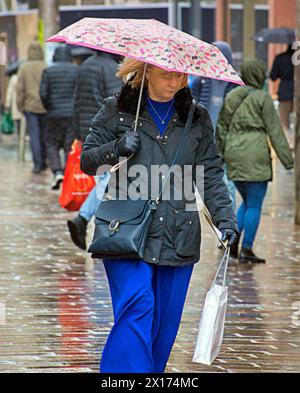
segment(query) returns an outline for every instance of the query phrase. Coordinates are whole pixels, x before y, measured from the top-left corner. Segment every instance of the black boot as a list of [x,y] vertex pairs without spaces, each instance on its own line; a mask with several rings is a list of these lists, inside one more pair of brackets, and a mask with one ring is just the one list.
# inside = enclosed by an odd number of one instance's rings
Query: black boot
[[239,255],[239,262],[243,263],[247,262],[256,263],[266,263],[266,260],[258,257],[253,253],[252,249],[246,248],[242,248]]
[[87,226],[88,222],[82,216],[78,215],[78,216],[71,220],[67,220],[67,224],[70,232],[71,238],[75,245],[84,250],[86,250],[86,234]]

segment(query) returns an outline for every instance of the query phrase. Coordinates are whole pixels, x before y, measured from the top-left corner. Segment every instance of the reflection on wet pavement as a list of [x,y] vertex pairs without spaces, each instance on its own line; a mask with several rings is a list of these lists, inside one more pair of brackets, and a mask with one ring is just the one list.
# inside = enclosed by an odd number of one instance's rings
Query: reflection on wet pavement
[[[0,372],[98,372],[100,354],[112,324],[112,311],[105,274],[101,261],[94,261],[86,254],[77,249],[70,241],[65,221],[75,215],[61,209],[58,204],[58,192],[50,190],[51,174],[49,170],[44,175],[31,175],[31,162],[23,164],[16,162],[16,152],[13,148],[0,146],[0,171],[1,177],[0,198]],[[220,255],[214,235],[203,221],[202,261],[196,265],[188,295],[180,329],[167,368],[166,372],[300,372],[300,228],[293,225],[293,173],[285,171],[276,161],[274,177],[274,182],[270,184],[255,249],[259,255],[266,257],[268,264],[259,266],[243,265],[231,260],[228,273],[229,299],[222,352],[211,367],[192,363],[192,359],[200,313],[205,295],[213,278]],[[5,321],[2,315],[6,307]],[[93,229],[91,223],[89,237]]]

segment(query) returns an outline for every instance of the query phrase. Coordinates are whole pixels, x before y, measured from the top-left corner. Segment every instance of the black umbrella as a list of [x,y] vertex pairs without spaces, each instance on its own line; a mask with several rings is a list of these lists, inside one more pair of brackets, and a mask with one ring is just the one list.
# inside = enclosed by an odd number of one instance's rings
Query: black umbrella
[[292,44],[293,41],[295,41],[295,33],[293,29],[285,28],[281,27],[283,28],[271,28],[273,29],[265,28],[257,32],[254,36],[250,37],[255,41],[262,43],[267,43],[265,44],[271,43]]

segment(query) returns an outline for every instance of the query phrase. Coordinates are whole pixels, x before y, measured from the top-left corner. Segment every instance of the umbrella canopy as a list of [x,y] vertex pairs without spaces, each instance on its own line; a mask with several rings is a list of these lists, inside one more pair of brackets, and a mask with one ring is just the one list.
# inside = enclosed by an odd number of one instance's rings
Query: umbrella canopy
[[240,84],[244,84],[228,61],[218,48],[170,26],[152,19],[119,19],[109,18],[105,19],[97,18],[84,18],[67,27],[47,40],[51,42],[63,42],[82,46],[117,54],[157,66],[171,72],[177,72],[217,79]]
[[262,43],[275,43],[288,44],[292,44],[293,41],[295,41],[295,34],[294,30],[287,28],[282,28],[276,28],[268,29],[270,28],[265,28],[256,33],[252,38],[255,41]]

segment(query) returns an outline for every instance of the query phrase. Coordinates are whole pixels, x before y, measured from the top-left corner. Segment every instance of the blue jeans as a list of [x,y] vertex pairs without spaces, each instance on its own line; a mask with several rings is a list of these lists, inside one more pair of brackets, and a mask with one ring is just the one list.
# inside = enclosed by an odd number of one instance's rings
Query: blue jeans
[[108,185],[110,178],[110,174],[108,171],[106,172],[99,176],[99,175],[95,177],[96,183],[95,187],[94,187],[85,201],[82,205],[79,211],[79,215],[86,219],[88,222],[96,212],[102,200]]
[[260,221],[262,205],[266,194],[268,182],[247,182],[235,181],[234,183],[243,200],[243,201],[239,208],[237,213],[238,229],[241,234],[244,230],[244,235],[242,243],[242,248],[252,248]]
[[224,175],[223,180],[227,187],[232,204],[232,208],[235,213],[236,207],[236,189],[233,181],[229,180],[228,177],[227,166],[225,163],[223,170],[224,168]]
[[103,261],[109,283],[112,301],[114,317],[114,323],[103,350],[100,366],[101,373],[148,373],[152,372],[163,373],[176,337],[179,326],[191,275],[193,270],[193,265],[176,267],[170,266],[159,266],[139,260],[129,260],[122,259],[114,261]]
[[100,201],[97,197],[96,192],[96,185],[89,194],[85,201],[84,202],[81,206],[79,211],[79,215],[85,219],[86,221],[90,221],[93,216],[95,213],[100,203]]

